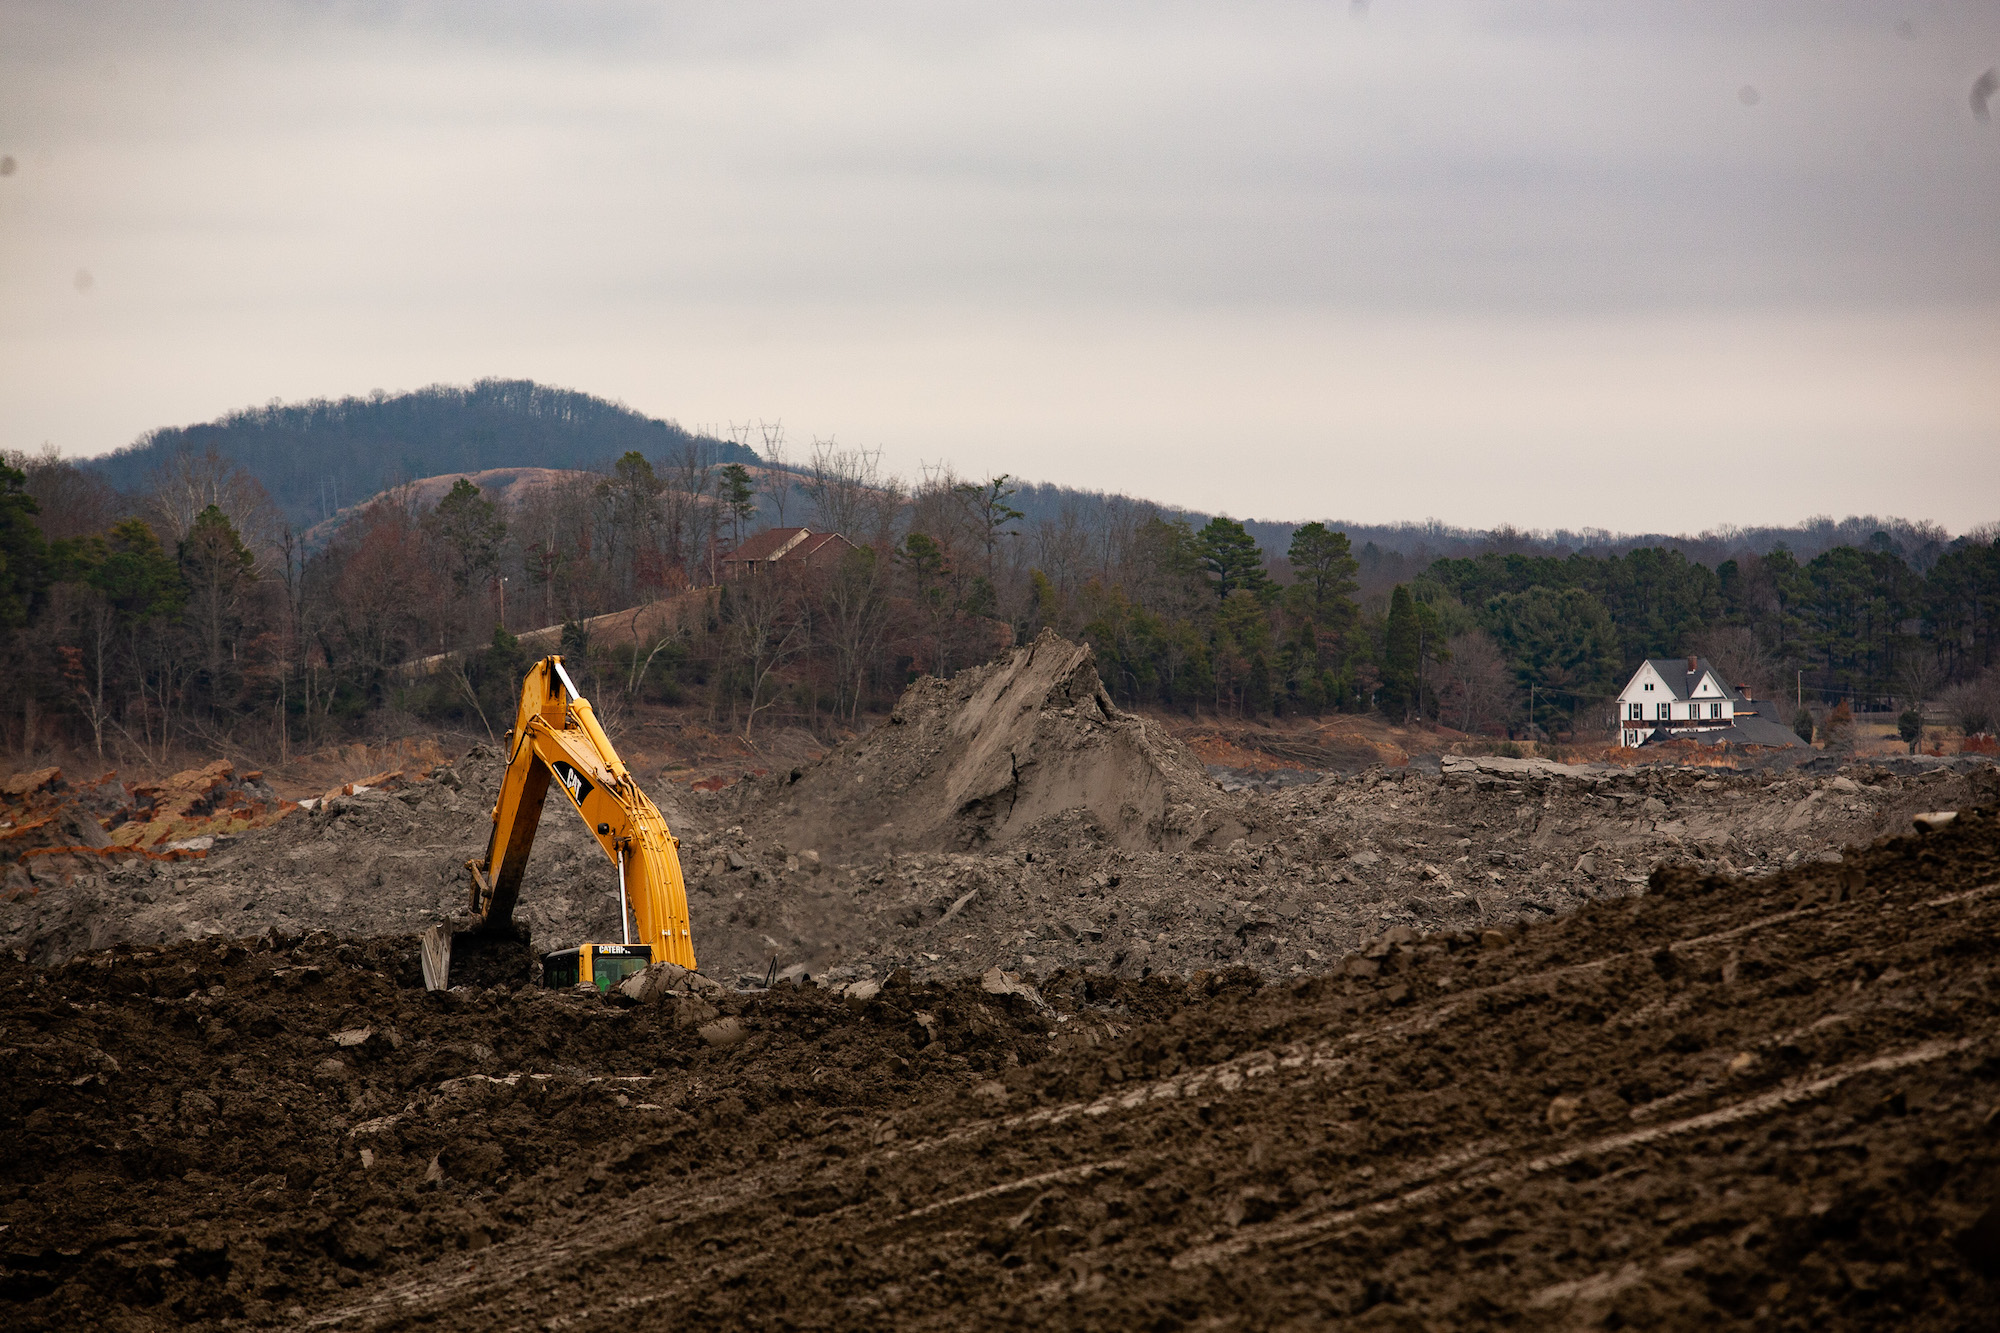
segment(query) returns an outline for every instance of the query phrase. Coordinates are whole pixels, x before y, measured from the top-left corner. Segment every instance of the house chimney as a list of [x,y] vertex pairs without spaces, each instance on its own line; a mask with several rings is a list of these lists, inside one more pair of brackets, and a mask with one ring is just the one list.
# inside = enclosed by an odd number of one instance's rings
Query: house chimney
[[1691,655],[1687,659],[1687,670],[1691,674],[1695,673],[1698,669],[1698,657]]

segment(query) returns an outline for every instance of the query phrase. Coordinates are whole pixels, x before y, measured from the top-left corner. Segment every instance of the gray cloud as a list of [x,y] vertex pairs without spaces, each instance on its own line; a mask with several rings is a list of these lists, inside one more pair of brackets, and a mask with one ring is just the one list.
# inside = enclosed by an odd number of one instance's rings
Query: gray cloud
[[[1212,489],[1203,451],[1234,430],[1264,442],[1275,469],[1372,449],[1422,450],[1447,489],[1504,450],[1521,465],[1421,502],[1369,467],[1328,467],[1307,509],[1405,517],[1417,502],[1452,520],[1701,526],[1699,501],[1652,499],[1689,517],[1610,513],[1632,489],[1590,478],[1591,444],[1701,438],[1781,471],[1859,477],[1873,448],[1980,454],[2000,421],[1987,358],[2000,291],[2000,144],[1964,93],[2000,48],[2000,10],[1958,5],[1464,5],[787,5],[526,3],[15,4],[0,16],[0,146],[21,168],[0,183],[1,443],[97,451],[155,424],[202,417],[244,402],[501,373],[539,374],[694,422],[756,413],[925,457],[1137,487],[1196,503]],[[1241,486],[1243,512],[1286,512],[1286,495]],[[1571,469],[1559,503],[1532,469]],[[1847,508],[1893,508],[1858,482]],[[1441,406],[1437,386],[1466,385],[1464,410]]]

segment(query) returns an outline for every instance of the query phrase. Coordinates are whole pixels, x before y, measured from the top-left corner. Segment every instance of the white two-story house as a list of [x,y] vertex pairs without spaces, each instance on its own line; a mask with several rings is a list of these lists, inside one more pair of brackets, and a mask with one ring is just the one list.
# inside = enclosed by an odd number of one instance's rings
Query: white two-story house
[[1691,656],[1671,659],[1648,659],[1643,661],[1617,699],[1620,742],[1626,747],[1638,747],[1657,737],[1689,736],[1706,744],[1727,741],[1775,747],[1795,746],[1803,743],[1778,719],[1779,707],[1769,701],[1751,699],[1744,690],[1725,681],[1703,657]]
[[1645,659],[1618,698],[1621,740],[1628,748],[1643,744],[1659,731],[1675,734],[1732,727],[1736,703],[1741,694],[1722,680],[1703,658],[1690,657],[1683,659]]

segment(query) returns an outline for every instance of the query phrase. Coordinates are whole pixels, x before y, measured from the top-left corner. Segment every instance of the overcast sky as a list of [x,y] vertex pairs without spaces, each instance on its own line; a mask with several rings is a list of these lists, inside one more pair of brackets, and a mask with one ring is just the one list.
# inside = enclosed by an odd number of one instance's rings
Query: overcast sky
[[1974,82],[2000,59],[2000,5],[1788,3],[1200,3],[625,4],[586,0],[225,4],[1,3],[0,318],[0,446],[91,454],[249,404],[507,376],[578,388],[696,428],[781,419],[792,438],[872,446],[906,474],[926,462],[1108,489],[1244,516],[1685,530],[1865,511],[1935,519],[1956,530],[2000,518],[2000,126],[1975,115]]

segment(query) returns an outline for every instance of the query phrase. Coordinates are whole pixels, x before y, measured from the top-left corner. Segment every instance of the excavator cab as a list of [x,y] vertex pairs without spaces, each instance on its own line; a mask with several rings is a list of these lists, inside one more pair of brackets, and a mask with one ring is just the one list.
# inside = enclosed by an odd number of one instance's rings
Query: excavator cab
[[[601,992],[654,962],[670,961],[690,970],[696,968],[677,839],[621,761],[589,704],[577,691],[558,656],[549,656],[530,669],[523,683],[515,726],[507,735],[507,767],[492,814],[493,826],[485,856],[467,862],[474,929],[491,936],[512,933],[512,914],[549,788],[558,787],[617,868],[622,939],[616,943],[589,943],[543,955],[543,985],[553,987],[591,985]],[[441,990],[448,985],[452,935],[441,925],[424,938],[423,968],[426,987]]]
[[551,988],[564,988],[587,984],[604,993],[628,976],[644,970],[652,963],[652,949],[646,945],[598,945],[587,944],[574,948],[555,951],[543,955],[543,986]]

